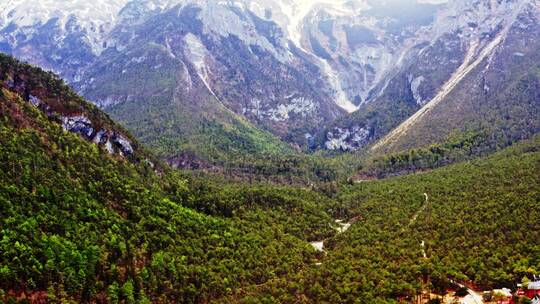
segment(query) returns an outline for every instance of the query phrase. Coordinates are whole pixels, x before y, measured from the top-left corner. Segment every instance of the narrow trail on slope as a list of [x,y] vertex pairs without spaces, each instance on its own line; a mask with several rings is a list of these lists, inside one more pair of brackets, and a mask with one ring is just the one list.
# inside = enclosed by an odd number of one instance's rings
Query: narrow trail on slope
[[[421,207],[413,216],[409,222],[407,226],[402,229],[402,232],[405,232],[407,228],[410,228],[417,220],[420,214],[424,212],[428,205],[429,201],[429,197],[427,193],[423,193],[425,199],[424,203]],[[425,246],[426,244],[424,240],[422,240],[420,245],[423,258],[426,259],[428,258],[425,250]]]
[[[324,243],[329,239],[345,232],[350,228],[352,224],[362,219],[362,216],[356,216],[346,223],[343,222],[343,220],[336,219],[335,222],[338,226],[336,227],[329,223],[330,227],[337,231],[334,236],[327,238],[323,240],[310,242],[314,249],[325,254],[328,254],[324,248]],[[415,213],[406,227],[401,231],[405,232],[406,228],[408,228],[414,224],[417,220],[420,214],[425,211],[428,205],[429,201],[429,197],[427,193],[423,193],[425,199],[424,203],[419,210]],[[426,242],[422,241],[422,247],[424,248]],[[423,251],[425,257],[425,251]]]
[[484,304],[483,297],[475,291],[473,290],[469,287],[465,285],[455,281],[451,279],[450,282],[462,288],[466,288],[469,295],[462,300],[462,303],[467,304]]
[[[463,299],[461,303],[470,304],[484,304],[483,297],[475,291],[469,287],[465,285],[455,281],[451,279],[450,281],[460,287],[466,288],[469,295]],[[417,211],[409,223],[408,228],[416,222],[419,215],[427,208],[429,201],[429,197],[427,193],[424,193],[425,198],[425,202],[423,206]],[[423,239],[420,244],[422,254],[422,258],[425,260],[429,259],[426,252],[426,243]]]
[[[409,222],[410,223],[406,226],[408,227],[412,226],[417,220],[419,215],[427,208],[429,200],[429,197],[427,193],[424,193],[425,200],[423,205],[422,206],[413,216]],[[402,229],[405,230],[405,229],[406,228]]]

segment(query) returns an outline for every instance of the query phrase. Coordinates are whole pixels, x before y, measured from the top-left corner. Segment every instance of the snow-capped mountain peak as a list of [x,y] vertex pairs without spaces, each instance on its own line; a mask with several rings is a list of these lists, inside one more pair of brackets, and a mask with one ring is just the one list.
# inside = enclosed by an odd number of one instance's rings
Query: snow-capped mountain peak
[[116,23],[119,11],[127,4],[129,0],[117,0],[113,1],[103,0],[86,1],[78,0],[74,1],[66,0],[42,0],[38,1],[20,0],[8,0],[0,2],[0,27],[7,26],[13,24],[20,28],[31,37],[31,28],[45,25],[52,21],[56,22],[59,28],[64,30],[68,27],[73,25],[71,22],[75,19],[76,26],[81,28],[85,33],[89,43],[95,53],[99,53],[104,49],[102,44],[104,35],[113,28]]

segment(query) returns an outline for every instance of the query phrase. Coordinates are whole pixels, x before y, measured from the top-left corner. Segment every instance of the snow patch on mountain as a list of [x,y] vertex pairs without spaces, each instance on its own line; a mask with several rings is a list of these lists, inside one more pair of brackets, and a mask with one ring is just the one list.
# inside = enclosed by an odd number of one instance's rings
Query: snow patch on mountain
[[[32,38],[33,30],[38,27],[46,24],[53,19],[60,30],[67,31],[73,20],[79,28],[80,27],[88,43],[95,54],[100,54],[104,48],[105,35],[116,25],[118,13],[126,5],[129,0],[119,0],[111,1],[105,0],[83,1],[57,0],[42,0],[38,1],[26,0],[8,0],[0,2],[0,29],[12,25],[16,26],[18,30],[10,33],[10,37],[17,37],[17,33],[23,33],[28,39]],[[20,43],[21,41],[12,40],[12,42],[16,42]],[[59,42],[63,37],[58,37]]]
[[[413,128],[415,124],[434,108],[445,100],[446,96],[472,71],[485,60],[489,62],[491,57],[498,47],[505,39],[511,27],[525,7],[531,3],[531,0],[522,0],[520,1],[500,1],[496,3],[492,1],[488,2],[476,1],[478,2],[465,4],[469,6],[464,10],[464,14],[459,16],[451,14],[452,19],[445,15],[449,12],[446,11],[442,21],[457,20],[458,22],[450,22],[451,27],[470,23],[470,19],[464,18],[463,15],[472,14],[467,17],[483,19],[489,24],[482,25],[487,27],[479,33],[473,32],[464,37],[469,38],[468,45],[468,50],[462,65],[456,70],[452,76],[442,87],[436,96],[428,102],[420,110],[410,117],[371,148],[372,152],[391,144],[404,134]],[[448,24],[439,21],[438,26]],[[484,30],[491,30],[488,32],[481,32]],[[489,33],[487,37],[485,35]]]
[[371,92],[384,78],[390,69],[396,66],[395,61],[396,56],[391,49],[382,44],[376,45],[367,45],[357,48],[351,55],[352,61],[362,66],[363,71],[362,84],[359,88],[359,94],[363,102],[367,101]]
[[331,86],[334,90],[335,103],[340,107],[350,113],[355,112],[358,108],[348,97],[343,86],[344,84],[336,70],[334,70],[328,61],[321,59],[321,66],[323,74],[326,75],[329,82]]
[[419,76],[415,78],[413,75],[409,75],[409,80],[411,88],[412,93],[415,100],[419,105],[423,105],[425,102],[419,90],[420,85],[426,80],[423,76]]
[[268,38],[258,33],[254,21],[247,18],[239,17],[235,9],[246,11],[246,16],[248,16],[247,10],[247,6],[242,3],[233,1],[229,2],[223,1],[207,1],[204,5],[198,6],[202,9],[199,14],[199,18],[203,23],[205,34],[211,35],[216,34],[223,37],[235,36],[241,40],[247,45],[255,45],[259,46],[270,53],[282,63],[291,63],[293,56],[286,46],[286,40],[282,37],[275,37],[278,45],[274,45]]
[[280,4],[282,11],[288,18],[288,24],[286,27],[289,38],[296,46],[302,48],[302,26],[307,16],[315,10],[315,8],[324,8],[338,15],[346,15],[352,13],[344,7],[347,1],[341,0],[295,0],[297,1],[292,1],[287,4],[285,1],[281,1]]
[[516,10],[521,11],[524,5],[537,0],[528,0],[482,1],[478,1],[456,0],[458,1],[450,1],[446,4],[445,9],[439,11],[436,18],[435,24],[424,32],[431,40],[432,44],[438,39],[445,34],[459,32],[460,37],[467,40],[477,40],[488,37],[500,27],[505,25],[507,21],[513,22]]
[[[332,92],[329,92],[334,98],[336,105],[348,112],[355,112],[358,108],[347,95],[345,87],[348,85],[328,60],[318,57],[304,45],[305,34],[304,31],[304,26],[310,22],[310,17],[323,11],[327,14],[337,17],[346,16],[356,14],[370,7],[365,0],[277,0],[273,1],[261,0],[239,0],[259,17],[265,19],[270,15],[272,20],[281,28],[288,39],[293,45],[309,55],[329,82]],[[278,53],[277,58],[283,62],[282,54]],[[287,62],[290,62],[290,58],[286,57]],[[284,43],[283,48],[288,48]]]

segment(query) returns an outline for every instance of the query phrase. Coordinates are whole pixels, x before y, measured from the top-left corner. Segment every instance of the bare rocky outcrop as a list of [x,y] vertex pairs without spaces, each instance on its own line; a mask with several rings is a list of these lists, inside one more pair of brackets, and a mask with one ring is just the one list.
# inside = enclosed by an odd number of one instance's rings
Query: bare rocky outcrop
[[77,115],[73,116],[62,116],[62,127],[67,131],[78,134],[88,140],[93,142],[98,145],[103,146],[111,154],[118,154],[125,157],[133,154],[134,152],[131,141],[129,140],[123,135],[114,131],[105,129],[97,129],[90,119],[83,115]]
[[134,145],[127,135],[116,129],[111,124],[103,122],[96,118],[91,118],[91,114],[84,112],[90,110],[85,108],[82,99],[78,110],[64,108],[70,103],[69,96],[54,96],[44,93],[43,89],[40,85],[36,85],[34,80],[28,82],[29,75],[25,75],[24,72],[6,71],[0,70],[0,72],[7,74],[7,79],[0,83],[0,89],[4,88],[16,93],[26,101],[40,110],[52,120],[58,122],[64,130],[79,135],[83,138],[96,144],[102,147],[110,154],[115,154],[125,157],[132,156],[135,152]]

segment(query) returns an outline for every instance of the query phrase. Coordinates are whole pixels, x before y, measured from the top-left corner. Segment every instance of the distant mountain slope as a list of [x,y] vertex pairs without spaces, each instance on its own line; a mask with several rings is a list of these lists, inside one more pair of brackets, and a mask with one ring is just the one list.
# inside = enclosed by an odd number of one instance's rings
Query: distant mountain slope
[[524,3],[522,12],[515,16],[515,21],[502,29],[476,60],[469,65],[466,70],[450,79],[443,89],[432,101],[375,145],[373,149],[377,151],[388,151],[405,150],[434,143],[457,131],[475,131],[488,130],[494,141],[502,146],[528,137],[540,131],[540,52],[540,6]]
[[[540,14],[539,6],[533,1],[502,1],[497,3],[482,1],[463,3],[458,1],[448,4],[448,8],[439,13],[428,37],[433,37],[432,41],[413,44],[403,58],[403,64],[396,66],[395,72],[383,83],[384,89],[368,103],[356,112],[335,122],[330,128],[319,134],[318,144],[332,149],[355,150],[376,142],[388,133],[393,132],[375,146],[376,150],[392,150],[388,145],[393,140],[397,140],[405,131],[416,134],[415,138],[405,137],[400,141],[405,148],[417,147],[424,144],[444,141],[450,133],[464,130],[471,123],[483,123],[484,127],[500,119],[505,120],[507,109],[514,106],[514,114],[522,119],[532,122],[538,118],[538,99],[535,92],[535,70],[538,63],[537,54],[533,51],[538,43],[539,32],[538,21]],[[526,137],[533,133],[535,124],[529,126],[525,123],[512,126],[514,122],[508,121],[506,125],[499,123],[500,127],[515,128],[516,137],[520,131]],[[439,114],[431,119],[429,126],[418,127],[413,123],[419,123],[435,106],[440,108]],[[517,90],[510,94],[508,86],[519,82],[529,89]],[[459,94],[460,106],[448,100],[452,94]],[[532,75],[524,78],[523,68]],[[491,75],[484,82],[483,73]]]
[[[270,180],[282,183],[307,185],[313,182],[335,180],[337,176],[334,161],[303,155],[270,134],[255,128],[250,124],[219,105],[198,105],[206,108],[204,117],[193,117],[190,112],[174,111],[178,105],[173,106],[173,110],[164,113],[160,106],[168,102],[157,98],[152,102],[130,105],[145,109],[147,116],[121,117],[127,121],[124,125],[132,128],[153,151],[150,153],[142,148],[137,139],[93,104],[87,102],[66,85],[54,74],[20,62],[11,57],[0,54],[0,73],[4,73],[0,79],[0,87],[6,90],[5,95],[11,98],[20,98],[44,112],[51,121],[59,123],[65,130],[78,134],[87,140],[95,143],[109,153],[136,163],[147,163],[159,170],[163,168],[162,160],[166,160],[172,167],[206,170],[244,180]],[[178,125],[188,123],[194,128],[190,132]],[[212,103],[212,97],[206,96],[208,103]],[[216,113],[216,108],[222,110]]]

